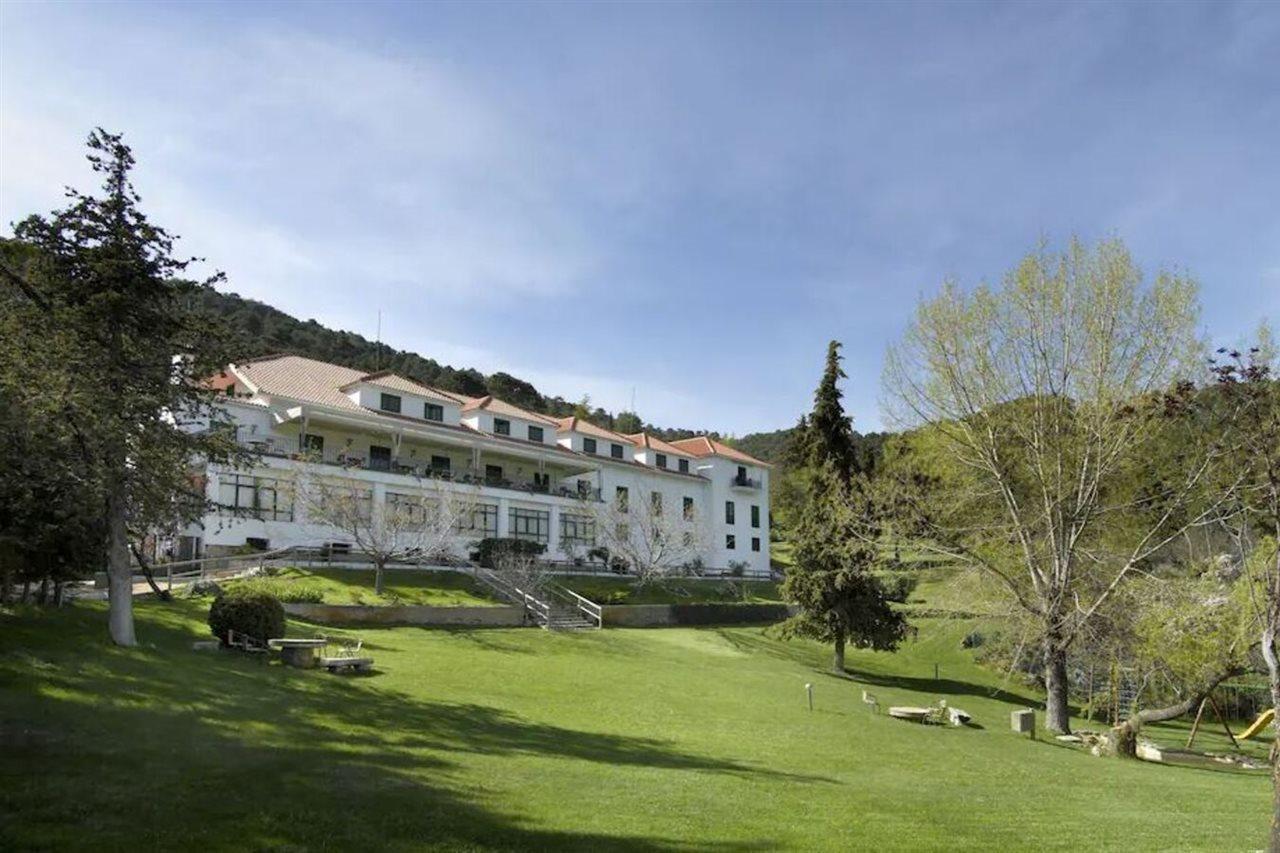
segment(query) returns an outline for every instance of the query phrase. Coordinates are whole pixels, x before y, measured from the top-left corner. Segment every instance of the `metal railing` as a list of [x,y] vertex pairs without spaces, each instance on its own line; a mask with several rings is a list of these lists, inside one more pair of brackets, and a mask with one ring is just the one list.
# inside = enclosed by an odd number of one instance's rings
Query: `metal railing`
[[731,485],[735,487],[752,489],[759,488],[761,484],[759,480],[743,475],[734,475],[731,480]]
[[594,622],[594,626],[598,629],[603,627],[603,611],[602,606],[559,584],[549,584],[550,590],[565,599],[589,620]]
[[603,498],[599,489],[570,488],[562,485],[553,489],[549,483],[519,482],[503,478],[494,478],[477,469],[468,468],[457,472],[432,466],[428,463],[410,463],[398,458],[384,459],[373,459],[363,452],[345,450],[318,452],[306,450],[295,450],[277,441],[245,441],[240,443],[263,456],[402,475],[420,480],[427,479],[515,491],[600,502]]

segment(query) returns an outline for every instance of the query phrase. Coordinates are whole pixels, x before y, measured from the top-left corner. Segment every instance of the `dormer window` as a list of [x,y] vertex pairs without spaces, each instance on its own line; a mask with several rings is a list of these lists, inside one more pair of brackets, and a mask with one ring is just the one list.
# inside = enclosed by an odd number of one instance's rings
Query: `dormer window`
[[622,445],[613,442],[610,449],[611,457],[615,459],[624,459],[624,449]]
[[659,452],[656,456],[656,466],[665,469],[667,466],[667,456]]
[[387,393],[382,393],[380,399],[380,408],[382,411],[399,414],[401,411],[402,401],[401,396]]
[[583,452],[589,454],[596,454],[597,450],[597,441],[593,438],[583,437]]
[[431,403],[425,403],[424,416],[426,420],[442,422],[444,418],[444,410],[442,405]]
[[509,420],[497,418],[494,418],[493,423],[493,432],[497,435],[509,436],[511,426]]
[[528,426],[528,439],[533,442],[543,443],[544,439],[544,431],[542,427],[534,426]]

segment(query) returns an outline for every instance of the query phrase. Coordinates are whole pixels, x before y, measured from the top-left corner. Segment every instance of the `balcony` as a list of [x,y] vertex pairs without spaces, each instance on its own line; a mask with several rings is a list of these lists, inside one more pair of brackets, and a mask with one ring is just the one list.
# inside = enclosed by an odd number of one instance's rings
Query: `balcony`
[[435,468],[426,463],[410,464],[398,459],[370,458],[368,454],[348,449],[319,453],[314,451],[300,452],[284,445],[280,440],[270,441],[243,441],[243,445],[260,456],[345,468],[389,473],[420,481],[427,480],[457,483],[463,485],[505,490],[517,492],[600,502],[602,498],[599,489],[572,488],[562,485],[553,488],[549,482],[525,482],[487,476],[484,472],[470,469],[455,471]]
[[735,488],[752,490],[761,488],[761,481],[742,474],[736,474],[731,479],[731,486]]

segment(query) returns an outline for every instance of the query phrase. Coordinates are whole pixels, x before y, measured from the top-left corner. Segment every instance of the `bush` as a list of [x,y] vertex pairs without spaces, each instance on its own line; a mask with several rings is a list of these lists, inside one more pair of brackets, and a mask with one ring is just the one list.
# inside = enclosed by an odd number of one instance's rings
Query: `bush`
[[324,595],[323,588],[320,584],[303,580],[288,580],[281,578],[259,577],[236,582],[233,587],[239,591],[258,593],[271,596],[283,603],[322,603]]
[[208,621],[212,634],[225,644],[228,636],[228,631],[234,630],[264,642],[272,638],[283,637],[285,629],[285,614],[280,601],[272,595],[251,589],[232,589],[215,599],[210,608]]
[[223,589],[216,581],[209,579],[203,579],[194,581],[184,587],[180,595],[187,598],[217,597],[223,593]]
[[491,537],[480,540],[472,553],[472,559],[483,567],[492,569],[497,567],[501,558],[508,555],[522,557],[527,556],[536,557],[544,553],[546,546],[540,543],[514,538]]

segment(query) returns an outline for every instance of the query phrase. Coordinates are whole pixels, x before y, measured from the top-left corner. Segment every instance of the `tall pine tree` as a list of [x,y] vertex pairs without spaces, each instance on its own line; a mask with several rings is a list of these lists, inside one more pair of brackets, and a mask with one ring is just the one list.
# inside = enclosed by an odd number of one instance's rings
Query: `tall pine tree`
[[808,453],[814,470],[794,534],[794,566],[788,571],[781,590],[786,600],[798,606],[801,612],[783,624],[784,634],[806,637],[833,644],[833,670],[844,671],[846,645],[883,650],[893,650],[906,632],[905,617],[891,606],[892,596],[872,570],[876,560],[879,528],[871,487],[865,474],[857,469],[850,419],[844,414],[838,382],[845,376],[840,366],[839,341],[829,344],[826,368],[815,396],[815,408],[808,420]]

